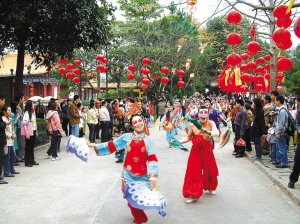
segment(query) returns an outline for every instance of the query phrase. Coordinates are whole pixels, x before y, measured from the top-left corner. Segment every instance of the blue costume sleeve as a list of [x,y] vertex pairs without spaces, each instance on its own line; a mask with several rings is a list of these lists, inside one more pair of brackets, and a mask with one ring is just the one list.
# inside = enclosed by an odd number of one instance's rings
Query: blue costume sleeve
[[146,142],[148,155],[148,162],[147,166],[148,176],[158,176],[159,170],[158,161],[156,157],[154,145],[152,140],[148,137],[145,138]]
[[113,140],[114,141],[104,142],[106,143],[97,144],[96,148],[99,152],[100,156],[103,156],[108,155],[120,150],[125,149],[127,143],[131,138],[132,134],[130,133],[126,133],[124,134],[118,138]]

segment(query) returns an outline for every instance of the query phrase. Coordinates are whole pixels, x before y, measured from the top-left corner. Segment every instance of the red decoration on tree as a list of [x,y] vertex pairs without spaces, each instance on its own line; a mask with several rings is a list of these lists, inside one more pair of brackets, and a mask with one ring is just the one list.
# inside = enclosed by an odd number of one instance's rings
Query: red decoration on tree
[[136,76],[132,73],[128,73],[128,80],[133,80],[135,77]]
[[241,53],[241,58],[244,62],[245,61],[249,59],[249,55],[247,53],[243,53],[242,55]]
[[169,80],[168,77],[162,77],[161,79],[161,83],[165,85],[168,84]]
[[141,84],[141,88],[145,90],[146,88],[147,90],[148,86],[144,84]]
[[103,59],[106,57],[104,55],[100,54],[101,55],[97,55],[96,59],[101,62],[103,62]]
[[243,81],[244,83],[248,83],[250,80],[250,75],[247,73],[243,73],[240,78],[242,82]]
[[61,64],[66,64],[68,60],[69,59],[60,59],[59,62]]
[[226,39],[227,43],[233,46],[239,45],[242,41],[242,39],[240,35],[236,33],[230,33],[227,37]]
[[277,91],[281,93],[284,89],[285,88],[281,86],[277,86]]
[[79,66],[81,65],[81,61],[79,60],[75,60],[75,64]]
[[108,71],[108,67],[106,66],[105,65],[102,72],[105,73]]
[[71,70],[74,69],[75,65],[74,67],[74,64],[70,63],[68,64],[67,65],[67,69]]
[[147,78],[143,78],[142,80],[142,84],[147,85],[151,84],[150,83],[150,80]]
[[72,72],[76,75],[80,75],[81,72],[80,69],[76,68],[78,69],[76,69]]
[[135,72],[136,67],[133,65],[129,65],[128,68],[128,70],[133,72],[134,70]]
[[256,59],[256,63],[258,64],[262,64],[264,62],[264,58],[262,57],[260,57]]
[[248,69],[247,64],[243,64],[240,66],[240,70],[243,72],[247,71]]
[[240,55],[236,54],[237,53],[233,53],[229,55],[228,54],[226,61],[227,63],[233,66],[235,66],[241,63],[241,59]]
[[284,51],[290,48],[291,46],[292,48],[292,40],[290,39],[285,40],[287,41],[281,42],[277,42],[276,45],[277,47],[283,51]]
[[178,77],[183,77],[185,74],[186,73],[182,70],[179,70],[177,73]]
[[253,23],[253,26],[252,26],[250,34],[253,40],[256,40],[256,29]]
[[287,71],[293,67],[293,61],[289,58],[283,58],[285,57],[281,58],[277,61],[277,70],[282,71]]
[[258,42],[254,41],[252,41],[248,43],[247,47],[248,51],[250,54],[251,55],[256,55],[259,50],[260,52],[261,46]]
[[270,71],[270,64],[266,64],[264,67],[264,68],[266,71]]
[[271,57],[270,55],[266,55],[264,58],[265,61],[270,61]]
[[168,75],[169,69],[166,67],[162,67],[161,70],[162,73],[166,75],[167,73]]
[[291,38],[291,34],[290,33],[287,29],[281,28],[276,30],[275,30],[272,35],[272,37],[274,41],[274,42],[278,43],[276,42],[283,42]]
[[80,82],[80,78],[79,77],[75,77],[73,80],[75,84],[81,83]]
[[179,88],[183,88],[185,85],[186,84],[182,81],[178,81],[177,84],[177,85]]
[[298,18],[297,18],[294,24],[294,32],[297,37],[300,38],[300,17]]
[[98,71],[103,72],[104,70],[104,68],[105,66],[101,64],[102,65],[97,65],[96,68]]
[[141,70],[142,74],[147,75],[151,74],[150,73],[150,70],[147,68],[142,68]]
[[276,77],[278,84],[282,84],[285,77],[283,72],[278,72],[276,76]]
[[102,61],[105,65],[108,61],[108,60],[105,56],[102,60]]
[[67,69],[65,68],[59,68],[59,72],[62,76],[63,75],[67,73]]
[[286,17],[290,17],[291,15],[291,11],[287,14],[286,14],[288,7],[289,6],[284,5],[280,5],[276,7],[273,12],[274,13],[274,17],[277,18]]
[[290,27],[292,23],[292,19],[289,17],[281,17],[277,19],[276,22],[277,26],[282,28],[286,28]]
[[242,17],[241,16],[240,12],[239,12],[235,10],[231,10],[228,14],[227,16],[227,20],[229,23],[236,24],[240,22]]
[[148,58],[144,58],[143,61],[142,61],[144,65],[149,65],[151,62],[152,61]]
[[74,78],[74,74],[72,72],[68,72],[66,75],[66,78],[69,79],[73,79]]
[[249,87],[246,85],[242,85],[240,88],[242,92],[248,92],[249,91]]
[[249,70],[254,70],[256,67],[256,63],[254,62],[249,62],[248,61],[247,66]]
[[265,79],[270,80],[270,74],[268,73],[267,72],[264,76]]
[[265,69],[261,66],[258,66],[255,71],[258,73],[262,73],[264,70]]

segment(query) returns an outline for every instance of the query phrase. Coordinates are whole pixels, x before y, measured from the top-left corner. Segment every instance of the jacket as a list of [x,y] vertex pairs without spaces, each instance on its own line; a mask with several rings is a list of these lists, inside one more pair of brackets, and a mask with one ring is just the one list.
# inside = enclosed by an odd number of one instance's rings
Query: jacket
[[81,116],[80,116],[77,108],[75,103],[73,102],[70,106],[69,122],[72,125],[81,123],[80,122],[80,120]]
[[3,114],[1,110],[0,112],[0,148],[2,148],[7,144],[6,139],[6,135],[5,131],[6,127],[6,123],[3,119]]
[[6,127],[5,131],[7,144],[5,145],[9,146],[13,146],[14,144],[14,138],[16,137],[13,129],[13,125],[12,121],[11,119],[4,116],[2,118],[4,122],[6,122],[11,121],[11,124],[10,125],[6,125]]
[[100,121],[110,121],[110,117],[108,109],[104,106],[103,105],[100,109],[99,113],[100,119]]
[[265,125],[267,126],[271,120],[270,115],[271,108],[271,104],[269,103],[267,104],[263,107],[264,115]]
[[96,124],[98,123],[98,119],[96,111],[97,109],[90,108],[92,109],[88,109],[87,114],[87,123],[90,124]]
[[275,125],[275,133],[280,135],[283,136],[284,136],[286,128],[287,128],[288,120],[288,115],[285,109],[281,108],[285,106],[282,105],[279,109],[278,114]]
[[261,108],[256,111],[255,112],[254,116],[253,125],[251,131],[251,136],[254,138],[258,138],[260,137],[267,132],[264,117],[264,113],[262,108]]
[[64,136],[65,134],[62,128],[58,112],[50,110],[46,115],[46,119],[48,120],[47,129],[49,133],[52,133],[54,131],[59,131],[61,136]]

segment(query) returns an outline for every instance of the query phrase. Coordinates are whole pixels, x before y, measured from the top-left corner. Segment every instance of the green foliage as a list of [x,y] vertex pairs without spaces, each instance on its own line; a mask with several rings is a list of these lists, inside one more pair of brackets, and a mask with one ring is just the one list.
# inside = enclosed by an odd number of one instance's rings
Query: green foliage
[[48,136],[46,131],[47,129],[47,122],[48,124],[47,120],[42,119],[38,118],[37,117],[37,122],[38,138],[36,140],[36,146],[44,145],[45,144],[49,143],[49,136]]

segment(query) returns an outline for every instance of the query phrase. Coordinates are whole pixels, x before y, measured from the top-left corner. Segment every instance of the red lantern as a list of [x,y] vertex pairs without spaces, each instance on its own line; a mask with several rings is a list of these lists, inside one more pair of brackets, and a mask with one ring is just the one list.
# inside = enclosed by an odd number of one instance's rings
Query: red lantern
[[275,30],[272,35],[272,37],[275,43],[276,42],[283,42],[291,38],[291,34],[290,33],[287,29],[281,28],[276,30]]
[[256,76],[252,74],[253,75],[249,75],[249,82],[255,82],[256,80]]
[[168,77],[162,77],[161,79],[161,83],[165,85],[168,84],[169,80]]
[[98,71],[103,72],[105,66],[101,64],[102,65],[97,65],[96,68]]
[[135,77],[136,76],[132,73],[128,73],[128,80],[133,80]]
[[100,54],[101,55],[97,55],[96,59],[101,62],[103,61],[104,57],[104,55]]
[[251,55],[256,55],[256,54],[259,50],[260,52],[261,46],[258,42],[254,41],[252,41],[248,43],[247,47],[248,51],[250,54]]
[[80,69],[76,69],[73,71],[75,75],[80,75],[81,72]]
[[300,38],[300,17],[298,18],[297,18],[294,24],[294,32],[297,37]]
[[145,90],[146,88],[147,90],[148,86],[144,84],[141,84],[141,88]]
[[277,91],[281,93],[284,89],[282,86],[277,86]]
[[134,65],[129,65],[128,68],[128,70],[133,72],[136,68]]
[[233,53],[229,55],[228,54],[226,61],[227,63],[233,66],[235,66],[239,64],[240,64],[241,60],[241,59],[240,55],[236,54],[237,53]]
[[242,17],[241,16],[240,12],[239,12],[235,10],[231,10],[228,14],[227,16],[227,20],[229,23],[236,24],[240,22]]
[[147,78],[143,78],[142,80],[142,84],[147,85],[151,84],[150,83],[150,80]]
[[264,81],[264,79],[262,75],[258,75],[257,77],[256,75],[256,80],[255,81],[259,83],[263,83]]
[[289,58],[280,58],[277,62],[277,70],[282,71],[287,71],[293,67],[293,61]]
[[255,71],[258,73],[262,73],[264,70],[265,69],[261,66],[258,66]]
[[182,81],[178,81],[177,84],[177,85],[179,88],[183,88],[185,85],[186,84]]
[[267,72],[264,76],[265,79],[270,80],[270,74],[268,73]]
[[264,58],[262,57],[260,57],[256,59],[256,63],[258,64],[262,64],[264,62]]
[[68,72],[66,75],[66,78],[69,79],[73,79],[74,78],[74,74],[72,72]]
[[108,61],[108,60],[105,56],[102,60],[102,61],[105,65]]
[[79,77],[75,77],[73,80],[75,84],[81,83],[80,82],[80,78]]
[[266,71],[270,71],[270,64],[266,64],[264,67],[264,68]]
[[161,70],[162,73],[166,75],[169,71],[170,70],[166,67],[162,67]]
[[249,59],[249,55],[247,53],[243,53],[242,55],[241,53],[241,58],[244,62],[245,61]]
[[60,68],[59,71],[60,74],[63,75],[67,73],[67,69],[65,68]]
[[282,28],[286,28],[290,27],[292,23],[292,19],[289,17],[282,17],[278,18],[276,22],[277,26]]
[[285,77],[283,72],[278,72],[276,76],[277,81],[280,85],[282,83]]
[[75,64],[79,66],[81,65],[81,61],[79,60],[75,60]]
[[183,77],[185,74],[186,73],[182,70],[179,70],[177,73],[178,77]]
[[259,83],[257,84],[256,85],[256,90],[258,91],[262,91],[263,87],[263,85]]
[[150,73],[150,70],[147,68],[142,68],[141,70],[142,74],[147,75],[151,74]]
[[242,39],[240,35],[236,33],[230,33],[227,37],[226,39],[227,43],[233,46],[239,45],[242,41]]
[[243,81],[244,83],[248,83],[250,80],[250,75],[247,73],[243,73],[240,78],[242,82]]
[[68,64],[67,65],[67,69],[71,70],[74,69],[75,65],[74,67],[74,64],[70,63]]
[[66,64],[68,60],[69,59],[60,59],[59,62],[61,64]]
[[247,71],[248,67],[247,68],[247,64],[243,64],[240,66],[240,70],[243,72]]
[[281,42],[277,42],[276,45],[277,47],[283,51],[284,51],[290,48],[291,46],[292,48],[292,40],[290,39],[285,40],[287,41]]
[[276,7],[273,12],[274,13],[274,17],[276,18],[285,17],[290,17],[291,15],[291,10],[287,15],[286,11],[287,13],[288,6],[284,5],[280,5]]
[[142,61],[144,65],[149,65],[151,62],[152,61],[148,58],[144,58],[143,61]]
[[248,61],[247,66],[249,70],[254,70],[256,67],[256,63],[254,62],[249,62]]
[[104,66],[102,72],[105,73],[108,71],[108,67],[106,66]]
[[249,91],[249,87],[246,85],[242,85],[240,88],[242,92],[248,92]]
[[271,57],[270,55],[266,55],[264,58],[265,61],[270,61]]

